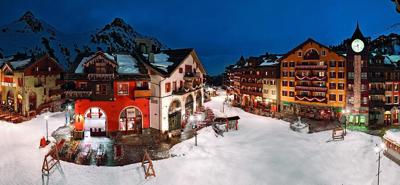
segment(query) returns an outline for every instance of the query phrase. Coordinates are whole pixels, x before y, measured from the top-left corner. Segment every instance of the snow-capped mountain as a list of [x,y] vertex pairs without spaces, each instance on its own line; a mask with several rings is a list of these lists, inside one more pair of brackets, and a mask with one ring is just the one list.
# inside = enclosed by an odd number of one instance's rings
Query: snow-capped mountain
[[49,24],[35,17],[32,13],[28,11],[19,19],[7,25],[0,27],[0,58],[17,54],[36,55],[46,52],[58,60],[63,67],[68,68],[74,61],[77,55],[82,52],[102,50],[105,51],[124,51],[128,52],[134,50],[136,46],[135,41],[136,38],[145,38],[153,40],[159,47],[163,48],[163,45],[155,38],[143,35],[135,31],[130,25],[126,23],[120,18],[116,18],[110,23],[99,29],[83,33],[75,34],[66,34],[59,31]]

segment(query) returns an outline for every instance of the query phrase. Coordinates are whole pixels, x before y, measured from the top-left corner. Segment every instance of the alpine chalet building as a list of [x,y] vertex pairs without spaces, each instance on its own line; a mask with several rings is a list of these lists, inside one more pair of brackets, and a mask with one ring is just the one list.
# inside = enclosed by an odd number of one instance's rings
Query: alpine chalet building
[[194,49],[175,49],[163,50],[153,53],[151,52],[142,54],[146,59],[145,64],[149,71],[151,82],[149,83],[152,95],[150,101],[150,113],[151,121],[150,126],[163,132],[171,132],[180,131],[183,125],[189,116],[200,110],[203,106],[204,100],[204,90],[205,76],[206,72]]
[[282,111],[287,113],[294,114],[304,117],[315,119],[333,119],[336,113],[341,112],[346,105],[346,75],[345,57],[336,53],[329,48],[311,39],[309,39],[304,42],[290,51],[285,55],[279,59],[281,67],[281,90],[280,95]]
[[77,58],[77,66],[73,67],[71,72],[66,76],[66,80],[70,82],[71,88],[65,92],[66,97],[75,100],[75,129],[79,131],[86,131],[93,135],[111,135],[119,133],[141,133],[143,129],[150,127],[150,109],[149,100],[151,93],[149,86],[150,77],[147,70],[140,60],[141,58],[134,54],[110,54],[99,51],[99,52],[82,55]]

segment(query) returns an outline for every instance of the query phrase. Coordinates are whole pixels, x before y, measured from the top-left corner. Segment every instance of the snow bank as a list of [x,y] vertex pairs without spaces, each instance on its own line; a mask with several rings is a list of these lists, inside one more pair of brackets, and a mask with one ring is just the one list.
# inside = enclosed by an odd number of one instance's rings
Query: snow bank
[[398,129],[389,129],[391,130],[387,130],[384,136],[384,138],[388,139],[397,143],[398,144],[400,144],[400,130]]

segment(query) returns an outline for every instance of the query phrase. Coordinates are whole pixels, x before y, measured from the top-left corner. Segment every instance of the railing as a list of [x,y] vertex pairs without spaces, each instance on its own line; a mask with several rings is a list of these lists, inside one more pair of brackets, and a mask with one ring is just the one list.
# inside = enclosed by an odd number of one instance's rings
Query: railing
[[184,80],[192,80],[201,76],[200,75],[199,73],[187,72],[186,72],[184,76]]
[[306,96],[296,95],[295,98],[295,100],[300,101],[315,102],[321,103],[325,103],[327,102],[327,98],[326,97],[314,96]]
[[312,91],[324,92],[327,91],[327,87],[324,86],[320,87],[322,86],[315,87],[317,86],[297,86],[296,85],[295,90],[299,90]]
[[384,95],[385,93],[385,89],[371,89],[370,91],[369,89],[369,94],[373,94],[372,95],[376,94],[380,94]]
[[302,80],[317,81],[326,81],[327,77],[326,79],[326,76],[321,77],[319,76],[302,76],[296,75],[296,79],[298,80]]
[[114,80],[116,76],[114,73],[108,74],[103,74],[91,73],[89,74],[88,75],[88,79],[90,80],[103,81],[107,81]]
[[370,100],[369,102],[369,106],[372,107],[384,107],[385,103],[383,100]]
[[247,87],[257,87],[262,88],[263,86],[263,84],[262,83],[248,82],[241,82],[240,84]]
[[327,69],[327,65],[296,65],[295,69],[301,69],[316,70],[325,70]]
[[89,98],[92,94],[93,92],[89,90],[71,90],[69,91],[65,91],[65,94],[67,98]]
[[63,91],[62,89],[50,89],[49,91],[49,95],[50,97],[53,96],[61,95]]
[[258,96],[262,96],[262,91],[256,91],[242,90],[241,88],[240,92],[241,94],[245,94]]

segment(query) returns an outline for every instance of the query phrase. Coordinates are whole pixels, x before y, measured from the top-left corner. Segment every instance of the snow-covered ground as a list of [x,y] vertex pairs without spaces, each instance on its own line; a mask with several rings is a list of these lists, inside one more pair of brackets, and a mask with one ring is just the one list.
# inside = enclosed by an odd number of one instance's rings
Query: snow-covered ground
[[[206,128],[200,131],[198,138],[198,147],[194,147],[194,139],[187,140],[173,147],[172,151],[178,157],[155,161],[154,166],[157,177],[145,180],[143,170],[139,164],[134,164],[121,167],[109,167],[81,166],[65,162],[62,162],[63,173],[56,171],[49,177],[48,184],[95,184],[101,185],[142,184],[223,184],[254,185],[258,184],[285,185],[297,184],[314,185],[358,184],[363,185],[376,184],[377,157],[373,149],[376,143],[380,143],[380,138],[357,132],[349,132],[344,141],[330,141],[331,132],[324,132],[312,134],[306,134],[294,132],[289,129],[289,123],[274,119],[253,115],[236,108],[224,107],[227,114],[240,115],[239,130],[225,133],[223,137],[216,137],[211,128]],[[39,140],[45,133],[45,122],[41,115],[37,119],[17,125],[0,121],[0,184],[9,185],[42,184],[41,167],[44,154],[46,149],[38,149]],[[381,184],[390,185],[400,185],[400,166],[383,156],[382,163]],[[49,129],[53,130],[64,124],[65,118],[63,113],[51,114],[49,121]],[[220,96],[205,104],[211,108],[222,110],[222,103],[225,97]],[[44,177],[45,185],[48,180]]]

